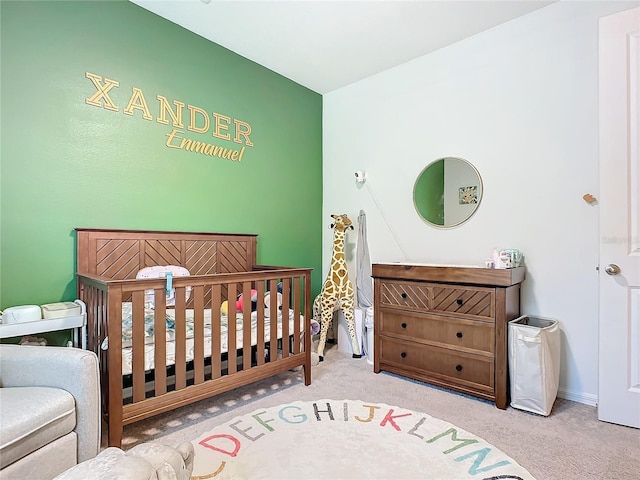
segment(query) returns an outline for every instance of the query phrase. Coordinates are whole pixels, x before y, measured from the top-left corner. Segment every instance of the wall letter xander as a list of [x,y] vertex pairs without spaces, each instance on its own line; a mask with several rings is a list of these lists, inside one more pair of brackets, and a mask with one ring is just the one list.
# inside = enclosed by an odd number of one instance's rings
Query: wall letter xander
[[[189,105],[177,100],[169,100],[164,95],[156,94],[158,105],[155,121],[163,125],[170,125],[172,129],[165,144],[169,148],[176,148],[191,152],[237,161],[241,161],[246,147],[253,147],[254,143],[249,139],[253,129],[249,123],[214,111],[209,111],[198,106]],[[113,88],[120,88],[120,82],[89,72],[85,72],[86,78],[90,80],[96,91],[85,99],[85,104],[115,112],[121,111],[119,107],[111,96]],[[132,87],[128,102],[123,111],[124,114],[135,117],[137,111],[142,119],[149,121],[155,120],[142,89],[137,87]],[[183,113],[185,106],[189,111],[189,123],[186,127],[188,131],[198,134],[206,134],[224,141],[244,145],[238,149],[231,148],[179,137],[185,127],[183,120]],[[181,139],[180,143],[174,144],[173,139]]]

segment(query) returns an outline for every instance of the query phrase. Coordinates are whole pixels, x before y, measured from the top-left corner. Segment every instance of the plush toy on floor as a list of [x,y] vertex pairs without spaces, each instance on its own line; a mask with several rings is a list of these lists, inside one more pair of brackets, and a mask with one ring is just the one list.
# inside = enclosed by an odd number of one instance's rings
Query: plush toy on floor
[[330,268],[320,293],[314,301],[313,309],[316,320],[320,317],[321,330],[317,353],[319,357],[319,362],[323,360],[324,349],[328,330],[333,320],[333,313],[335,309],[342,309],[351,339],[353,350],[353,359],[361,357],[359,343],[356,335],[354,306],[355,300],[353,285],[348,276],[348,272],[344,250],[344,245],[347,229],[354,229],[352,222],[345,213],[342,215],[331,215],[335,222],[331,226],[334,230],[333,248]]

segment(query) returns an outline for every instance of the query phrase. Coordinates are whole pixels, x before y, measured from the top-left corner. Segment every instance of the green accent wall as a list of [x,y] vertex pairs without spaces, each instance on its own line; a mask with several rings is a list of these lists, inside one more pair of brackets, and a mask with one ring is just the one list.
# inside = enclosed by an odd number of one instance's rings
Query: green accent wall
[[[258,233],[258,263],[313,267],[313,292],[317,294],[321,287],[322,197],[322,96],[135,5],[125,1],[1,1],[1,51],[0,308],[75,299],[75,227]],[[213,117],[207,134],[183,130],[182,137],[231,149],[245,148],[241,162],[165,146],[173,126],[159,123],[159,96],[185,104],[182,118],[185,128],[189,122],[188,105],[229,117],[228,128],[217,133],[230,133],[230,141],[213,137]],[[107,92],[118,111],[85,103],[98,91],[85,72],[119,83]],[[234,141],[234,118],[251,125],[250,146]],[[136,88],[140,90],[153,119],[144,120],[141,100],[137,96],[131,116],[123,113]]]

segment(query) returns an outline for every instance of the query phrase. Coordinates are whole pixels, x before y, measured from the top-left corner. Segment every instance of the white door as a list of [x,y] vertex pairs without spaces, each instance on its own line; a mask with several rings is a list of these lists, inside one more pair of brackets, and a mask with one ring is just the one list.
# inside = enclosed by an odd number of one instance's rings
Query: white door
[[640,152],[640,7],[600,19],[599,41],[600,177],[599,219],[600,223],[599,298],[599,372],[598,419],[605,421],[640,428]]

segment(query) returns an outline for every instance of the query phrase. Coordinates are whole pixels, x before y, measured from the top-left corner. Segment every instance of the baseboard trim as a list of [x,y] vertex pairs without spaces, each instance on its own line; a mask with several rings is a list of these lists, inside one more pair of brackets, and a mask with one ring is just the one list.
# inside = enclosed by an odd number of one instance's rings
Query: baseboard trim
[[597,395],[581,393],[570,392],[565,390],[559,389],[557,396],[561,398],[592,406],[597,406],[598,399]]

